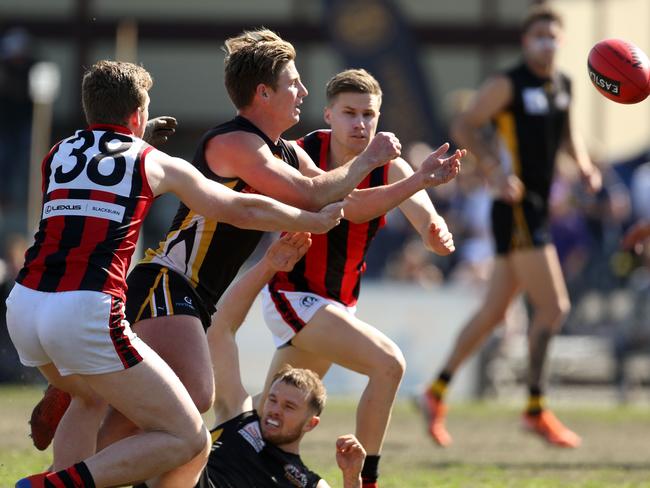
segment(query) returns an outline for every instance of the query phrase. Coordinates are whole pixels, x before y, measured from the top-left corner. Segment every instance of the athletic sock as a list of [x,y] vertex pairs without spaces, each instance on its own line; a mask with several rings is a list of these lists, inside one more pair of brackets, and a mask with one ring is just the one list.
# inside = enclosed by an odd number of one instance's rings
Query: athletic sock
[[452,374],[444,369],[439,375],[436,381],[431,384],[430,391],[434,396],[440,400],[444,399],[448,386],[452,378]]
[[380,455],[367,455],[364,464],[361,474],[363,488],[377,488],[377,480],[379,475],[378,470],[378,466],[380,458]]
[[67,469],[53,473],[48,474],[45,478],[44,488],[95,488],[95,484],[91,474],[84,462],[81,462]]
[[544,408],[544,396],[542,391],[539,386],[530,386],[529,389],[529,396],[528,403],[526,409],[526,413],[529,415],[539,415]]

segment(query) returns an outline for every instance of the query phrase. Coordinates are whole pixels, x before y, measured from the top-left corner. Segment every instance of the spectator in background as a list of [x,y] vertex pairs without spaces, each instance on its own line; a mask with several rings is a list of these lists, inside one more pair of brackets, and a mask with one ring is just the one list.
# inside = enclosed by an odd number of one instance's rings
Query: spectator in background
[[32,113],[32,104],[29,92],[29,72],[35,61],[32,52],[32,43],[29,34],[23,28],[12,28],[0,39],[0,109],[2,113],[0,120],[0,179],[0,205],[5,206],[14,206],[23,207],[26,202],[27,179],[29,163]]

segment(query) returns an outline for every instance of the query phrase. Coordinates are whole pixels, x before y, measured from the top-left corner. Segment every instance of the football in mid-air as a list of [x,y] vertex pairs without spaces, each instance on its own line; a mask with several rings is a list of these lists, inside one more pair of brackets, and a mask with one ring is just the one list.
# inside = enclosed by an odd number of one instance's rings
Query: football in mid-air
[[646,54],[639,48],[630,42],[619,39],[605,39],[594,45],[588,54],[588,72],[592,83],[600,93],[609,99],[622,104],[630,104],[637,103],[645,99],[650,93],[650,63]]

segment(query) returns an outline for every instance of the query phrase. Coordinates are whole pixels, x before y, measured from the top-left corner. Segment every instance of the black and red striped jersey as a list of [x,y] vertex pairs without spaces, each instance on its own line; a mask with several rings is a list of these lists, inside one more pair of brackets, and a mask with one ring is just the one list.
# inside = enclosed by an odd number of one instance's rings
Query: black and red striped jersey
[[[202,216],[181,203],[167,234],[156,249],[148,249],[138,266],[154,265],[166,267],[184,276],[197,292],[210,314],[214,312],[219,299],[235,277],[243,264],[252,253],[263,235],[262,231],[240,228]],[[239,116],[211,129],[204,134],[194,156],[193,163],[205,177],[218,182],[238,192],[261,193],[248,185],[245,181],[237,177],[227,178],[215,174],[210,168],[205,158],[205,149],[208,142],[215,136],[237,131],[248,132],[259,136],[267,145],[275,157],[295,168],[299,167],[298,158],[294,148],[284,140],[280,138],[276,144],[262,131],[246,118]]]
[[140,228],[154,198],[145,175],[145,159],[152,147],[123,126],[93,125],[56,144],[42,162],[42,180],[43,202],[41,219],[34,243],[26,252],[24,266],[18,274],[17,282],[32,289],[48,292],[81,290],[102,291],[124,300],[126,290],[125,280],[131,257],[134,252]]
[[[278,272],[268,285],[272,295],[279,290],[309,292],[335,300],[347,306],[355,306],[359,295],[361,277],[366,267],[365,257],[370,243],[378,231],[385,223],[385,217],[381,216],[365,223],[357,224],[344,219],[335,227],[326,234],[312,235],[312,245],[306,254],[294,267],[291,272]],[[327,130],[319,130],[311,133],[297,141],[322,170],[327,171],[331,132]],[[372,171],[356,188],[360,189],[387,185],[389,164],[387,164]]]

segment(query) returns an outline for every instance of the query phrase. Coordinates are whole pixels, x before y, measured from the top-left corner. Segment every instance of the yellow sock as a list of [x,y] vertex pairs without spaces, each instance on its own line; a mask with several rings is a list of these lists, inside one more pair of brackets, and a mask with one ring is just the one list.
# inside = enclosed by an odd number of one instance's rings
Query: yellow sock
[[544,395],[530,395],[528,401],[527,407],[526,408],[526,412],[530,414],[536,414],[540,412],[544,409]]
[[443,399],[446,393],[448,385],[448,381],[439,378],[431,385],[430,390],[433,395],[439,399]]

